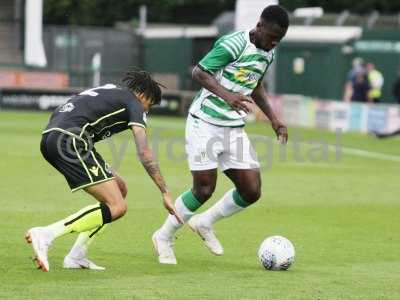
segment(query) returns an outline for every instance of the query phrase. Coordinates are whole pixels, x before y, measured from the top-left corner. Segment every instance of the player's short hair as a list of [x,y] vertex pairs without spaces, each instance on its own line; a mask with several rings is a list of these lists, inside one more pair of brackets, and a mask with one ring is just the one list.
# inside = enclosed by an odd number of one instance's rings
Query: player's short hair
[[261,15],[262,20],[266,23],[272,24],[276,24],[283,28],[288,28],[289,26],[289,17],[287,12],[282,6],[278,5],[271,5],[266,7],[263,11]]
[[139,94],[143,94],[147,98],[151,100],[152,104],[159,104],[161,101],[161,90],[160,86],[165,87],[154,80],[149,72],[141,70],[133,70],[126,72],[125,76],[122,80],[131,91]]

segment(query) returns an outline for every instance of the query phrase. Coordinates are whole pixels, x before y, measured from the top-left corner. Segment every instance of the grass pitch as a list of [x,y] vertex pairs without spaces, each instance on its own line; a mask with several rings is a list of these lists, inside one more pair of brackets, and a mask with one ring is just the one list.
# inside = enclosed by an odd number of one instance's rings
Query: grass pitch
[[[57,240],[50,251],[50,274],[35,270],[29,258],[32,252],[23,239],[24,231],[33,226],[44,225],[57,220],[94,201],[82,192],[71,194],[63,177],[42,159],[39,149],[40,134],[48,119],[48,113],[4,112],[0,113],[0,234],[1,238],[0,257],[0,299],[11,299],[215,299],[400,299],[400,191],[399,182],[400,160],[400,139],[382,141],[356,134],[344,134],[338,138],[330,132],[290,128],[291,139],[285,154],[278,146],[257,141],[257,149],[263,160],[263,195],[261,200],[245,212],[216,224],[216,231],[225,248],[225,255],[221,257],[211,256],[196,236],[186,228],[178,234],[175,246],[178,266],[162,266],[155,261],[151,241],[151,234],[164,220],[166,213],[162,207],[159,193],[136,160],[133,143],[129,131],[113,139],[113,144],[104,141],[96,147],[109,162],[119,166],[119,172],[127,181],[129,188],[128,199],[129,211],[125,217],[108,227],[107,231],[92,244],[90,256],[96,263],[108,267],[105,272],[61,269],[62,260],[76,236],[72,235]],[[152,117],[149,122],[151,135],[165,137],[158,145],[161,167],[171,190],[175,196],[190,187],[191,179],[183,153],[184,119]],[[282,235],[290,239],[296,247],[296,262],[289,271],[279,272],[265,271],[259,266],[256,255],[258,247],[264,238],[271,235]],[[273,136],[271,130],[263,124],[248,124],[247,131],[252,137]],[[214,203],[232,184],[220,173],[218,187],[213,197],[201,210]],[[335,143],[341,144],[341,151],[335,154]]]

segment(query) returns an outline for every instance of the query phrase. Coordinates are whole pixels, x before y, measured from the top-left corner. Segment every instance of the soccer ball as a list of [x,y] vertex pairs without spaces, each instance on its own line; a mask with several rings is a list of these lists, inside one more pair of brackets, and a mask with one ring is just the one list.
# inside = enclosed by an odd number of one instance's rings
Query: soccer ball
[[265,239],[262,243],[259,249],[258,255],[261,265],[265,268],[269,270],[286,270],[293,264],[295,255],[295,250],[293,245],[287,238],[280,236],[272,236]]

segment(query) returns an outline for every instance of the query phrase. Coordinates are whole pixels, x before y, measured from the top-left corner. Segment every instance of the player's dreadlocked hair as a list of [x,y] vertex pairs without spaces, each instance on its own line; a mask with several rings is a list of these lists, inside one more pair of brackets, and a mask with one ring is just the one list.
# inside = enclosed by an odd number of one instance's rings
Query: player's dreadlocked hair
[[122,81],[124,82],[131,91],[139,94],[143,94],[147,98],[151,100],[152,104],[159,104],[161,101],[161,91],[160,86],[165,87],[159,83],[152,78],[149,72],[141,70],[134,70],[132,71],[128,71]]
[[266,7],[263,11],[261,15],[261,18],[265,21],[263,22],[269,23],[276,24],[283,28],[288,28],[289,24],[289,17],[287,12],[282,6],[276,5],[271,5]]

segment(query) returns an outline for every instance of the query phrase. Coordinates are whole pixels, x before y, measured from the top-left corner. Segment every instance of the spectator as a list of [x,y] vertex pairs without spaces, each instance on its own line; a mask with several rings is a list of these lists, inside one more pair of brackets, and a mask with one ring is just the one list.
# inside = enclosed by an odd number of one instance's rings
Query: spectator
[[346,82],[344,90],[344,95],[343,97],[344,101],[349,102],[351,101],[353,97],[353,92],[355,82],[356,84],[356,79],[358,74],[365,74],[365,72],[364,63],[362,58],[357,57],[353,59],[352,64],[352,69],[348,72],[346,80]]
[[367,66],[367,70],[369,85],[370,83],[371,88],[369,92],[369,97],[371,101],[371,102],[378,103],[380,102],[382,93],[382,89],[384,82],[384,78],[381,72],[376,69],[374,64],[372,63],[368,63]]
[[370,89],[370,85],[367,77],[365,73],[361,73],[356,74],[355,78],[353,79],[352,86],[351,101],[364,102],[371,102],[369,97]]
[[399,105],[400,103],[400,68],[399,68],[397,73],[397,77],[393,85],[392,89],[392,93],[396,100]]

